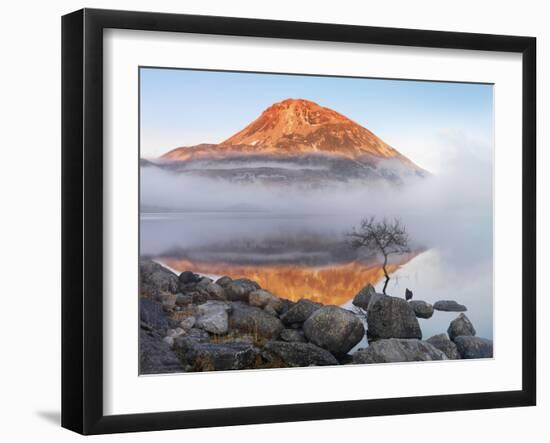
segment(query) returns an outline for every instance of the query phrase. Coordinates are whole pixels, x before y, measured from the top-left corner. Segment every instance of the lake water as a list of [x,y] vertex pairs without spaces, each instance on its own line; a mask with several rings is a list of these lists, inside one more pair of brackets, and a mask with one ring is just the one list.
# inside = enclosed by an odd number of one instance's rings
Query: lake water
[[[360,215],[295,214],[279,214],[268,212],[225,211],[213,212],[195,212],[143,213],[141,217],[140,236],[141,255],[153,258],[179,272],[187,270],[214,277],[225,275],[235,278],[246,277],[256,281],[264,288],[284,298],[295,300],[307,298],[327,304],[333,304],[352,309],[351,301],[357,292],[369,282],[381,293],[383,274],[380,259],[370,254],[358,253],[347,245],[344,234],[359,222]],[[468,307],[466,314],[474,325],[479,336],[493,339],[492,218],[460,214],[444,215],[408,213],[404,221],[410,235],[413,253],[395,257],[390,264],[391,278],[387,290],[388,295],[404,297],[406,287],[412,289],[415,300],[424,300],[430,303],[446,299],[454,300]],[[447,331],[449,323],[459,314],[436,311],[431,319],[419,319],[424,338]]]

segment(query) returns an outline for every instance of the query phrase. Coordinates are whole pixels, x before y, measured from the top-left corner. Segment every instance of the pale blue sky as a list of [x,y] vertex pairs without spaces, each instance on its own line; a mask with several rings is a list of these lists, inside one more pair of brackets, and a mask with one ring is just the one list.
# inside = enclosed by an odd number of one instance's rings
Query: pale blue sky
[[240,130],[273,103],[289,98],[303,98],[336,110],[369,129],[423,167],[436,171],[440,169],[445,147],[437,140],[452,135],[454,147],[457,138],[479,149],[488,150],[480,155],[486,159],[491,156],[493,116],[493,89],[492,85],[351,78],[220,72],[171,69],[141,68],[140,74],[141,112],[141,156],[147,158],[156,157],[173,148],[201,143],[218,143]]

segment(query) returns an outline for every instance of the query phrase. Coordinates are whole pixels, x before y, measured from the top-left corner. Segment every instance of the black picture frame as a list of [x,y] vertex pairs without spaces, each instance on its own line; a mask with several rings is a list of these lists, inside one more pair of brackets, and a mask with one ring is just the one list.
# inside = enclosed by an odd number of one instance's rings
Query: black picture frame
[[[432,31],[205,16],[84,9],[63,16],[62,21],[62,426],[82,434],[96,434],[343,418],[525,406],[536,405],[536,88],[536,38],[525,37]],[[522,54],[523,75],[522,120],[523,225],[522,304],[522,389],[514,391],[312,403],[106,416],[103,412],[103,301],[102,297],[103,239],[103,110],[103,30],[108,28],[307,40],[509,52]]]

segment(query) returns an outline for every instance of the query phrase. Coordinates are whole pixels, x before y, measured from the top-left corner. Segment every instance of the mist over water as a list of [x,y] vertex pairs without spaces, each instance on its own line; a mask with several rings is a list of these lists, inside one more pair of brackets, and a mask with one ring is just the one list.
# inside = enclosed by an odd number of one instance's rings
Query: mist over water
[[[482,337],[493,338],[493,276],[492,253],[493,247],[492,166],[489,158],[484,158],[458,144],[444,172],[397,186],[354,182],[331,182],[313,189],[293,184],[274,186],[257,182],[244,184],[172,172],[156,167],[141,167],[141,255],[197,267],[191,271],[212,275],[234,272],[265,272],[259,276],[279,288],[272,280],[283,274],[281,270],[304,271],[300,280],[304,291],[315,291],[320,269],[341,269],[341,275],[331,275],[334,287],[327,287],[324,294],[302,293],[303,297],[323,297],[324,304],[334,289],[334,303],[349,306],[357,288],[370,282],[353,280],[365,275],[354,263],[372,267],[374,258],[370,253],[353,251],[346,243],[345,236],[363,217],[400,218],[409,233],[413,255],[406,258],[394,257],[396,267],[388,287],[388,294],[403,297],[406,288],[412,289],[415,299],[433,303],[438,300],[451,299],[468,306],[467,314]],[[443,332],[458,314],[436,312],[430,320],[420,320],[424,337]],[[382,290],[379,274],[369,273],[377,290]]]

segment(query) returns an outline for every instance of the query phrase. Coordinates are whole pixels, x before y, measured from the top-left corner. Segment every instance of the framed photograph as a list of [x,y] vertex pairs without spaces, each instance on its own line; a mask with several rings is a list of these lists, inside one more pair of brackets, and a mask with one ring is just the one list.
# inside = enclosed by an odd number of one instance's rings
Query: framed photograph
[[536,396],[536,245],[535,38],[250,19],[84,9],[62,17],[62,171],[63,175],[62,426],[83,434],[93,434],[536,405]]

